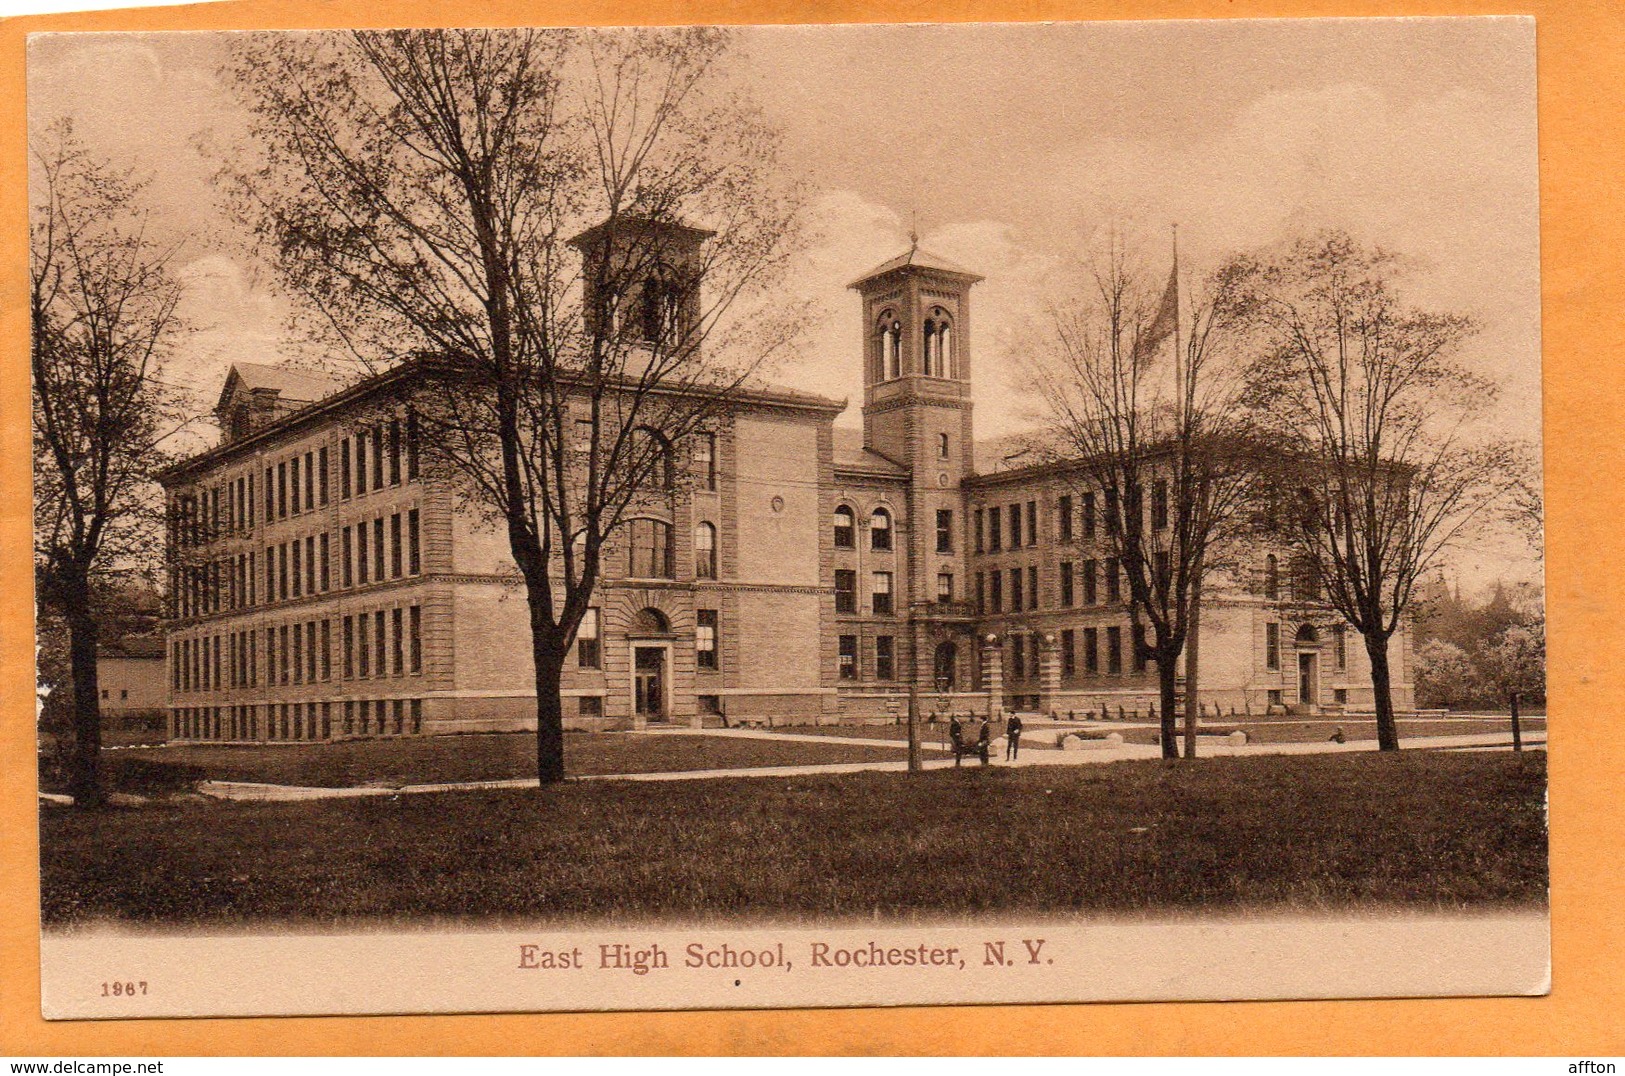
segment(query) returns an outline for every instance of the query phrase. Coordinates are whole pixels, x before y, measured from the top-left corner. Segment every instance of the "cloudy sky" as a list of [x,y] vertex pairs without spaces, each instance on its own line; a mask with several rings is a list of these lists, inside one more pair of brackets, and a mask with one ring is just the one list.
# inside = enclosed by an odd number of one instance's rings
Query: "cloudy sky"
[[[1504,434],[1539,439],[1538,230],[1533,21],[1480,18],[905,27],[781,27],[744,30],[732,72],[784,133],[788,160],[813,185],[816,240],[785,287],[815,305],[808,348],[778,379],[855,402],[861,399],[858,302],[845,283],[907,247],[912,220],[924,246],[987,276],[973,294],[978,434],[992,436],[1020,429],[1031,410],[1019,390],[1017,346],[1055,284],[1114,227],[1147,236],[1147,258],[1165,266],[1169,225],[1178,223],[1183,267],[1196,274],[1228,253],[1329,224],[1399,250],[1416,260],[1409,293],[1420,303],[1472,313],[1484,325],[1468,359],[1504,386],[1495,421]],[[273,360],[286,350],[282,308],[228,239],[234,223],[216,209],[197,137],[230,138],[242,123],[216,73],[223,54],[223,35],[47,35],[30,43],[30,115],[36,123],[68,113],[94,148],[129,159],[154,176],[159,210],[195,235],[188,248],[192,320],[201,327],[177,372],[209,406],[231,359]]]

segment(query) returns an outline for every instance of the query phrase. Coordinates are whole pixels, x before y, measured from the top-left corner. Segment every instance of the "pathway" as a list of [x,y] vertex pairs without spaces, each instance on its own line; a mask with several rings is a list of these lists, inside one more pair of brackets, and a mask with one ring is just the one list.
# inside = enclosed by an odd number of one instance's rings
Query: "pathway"
[[[207,781],[198,786],[201,794],[225,800],[287,801],[538,787],[534,777],[497,780],[340,788],[309,787],[230,781]],[[906,770],[906,759],[891,761],[777,766],[580,776],[576,781],[628,781],[651,782],[743,777],[790,777],[875,771],[894,772]],[[1036,749],[1011,764],[995,758],[994,765],[1022,767],[1079,765],[1161,757],[1158,746],[1090,741],[1091,746],[1078,750]],[[1327,742],[1234,745],[1225,743],[1203,744],[1202,757],[1344,753],[1376,751],[1376,741],[1353,741],[1343,744]],[[807,742],[829,742],[907,747],[902,741],[804,735],[750,729],[716,730],[663,729],[660,735],[712,735]],[[1490,733],[1413,738],[1405,741],[1405,749],[1511,750],[1508,734]],[[953,767],[953,760],[930,756],[922,762],[927,770]],[[1533,734],[1525,738],[1526,750],[1545,750],[1544,734]],[[981,764],[972,760],[963,765],[974,768]]]

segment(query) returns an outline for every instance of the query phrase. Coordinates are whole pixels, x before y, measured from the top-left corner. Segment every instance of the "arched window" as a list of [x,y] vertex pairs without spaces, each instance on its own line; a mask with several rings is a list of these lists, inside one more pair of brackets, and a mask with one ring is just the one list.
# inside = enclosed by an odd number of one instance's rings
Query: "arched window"
[[1320,639],[1318,630],[1313,624],[1305,623],[1296,631],[1294,639],[1294,645],[1301,648],[1315,647],[1319,645]]
[[647,607],[634,614],[628,625],[628,633],[636,635],[665,634],[670,632],[670,620],[661,610],[651,607]]
[[834,510],[833,517],[834,543],[837,548],[853,548],[855,544],[855,515],[851,508],[841,505]]
[[630,527],[630,553],[629,576],[633,578],[674,578],[674,567],[671,525],[662,521],[645,518],[632,520]]
[[1279,562],[1277,556],[1273,554],[1266,555],[1264,574],[1264,597],[1268,600],[1274,601],[1279,599],[1280,590],[1279,583]]
[[951,325],[947,311],[941,307],[933,307],[924,325],[922,352],[924,373],[928,376],[943,378],[952,378]]
[[641,341],[654,347],[669,350],[678,342],[680,334],[681,289],[675,275],[669,267],[661,265],[643,281],[639,296],[639,329]]
[[700,579],[717,579],[717,557],[716,540],[717,534],[715,526],[708,522],[701,522],[696,525],[695,538],[696,577]]
[[871,539],[871,549],[884,551],[893,549],[891,523],[891,514],[884,508],[876,508],[872,514],[870,523]]
[[901,325],[893,311],[889,309],[882,313],[876,323],[874,375],[876,380],[894,380],[900,376],[900,349]]

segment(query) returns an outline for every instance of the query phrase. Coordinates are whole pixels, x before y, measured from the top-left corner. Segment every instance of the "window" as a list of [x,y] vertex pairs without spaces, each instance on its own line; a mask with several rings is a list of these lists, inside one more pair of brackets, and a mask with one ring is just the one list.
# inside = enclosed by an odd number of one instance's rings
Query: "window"
[[1009,546],[1012,550],[1017,549],[1021,546],[1022,542],[1021,508],[1020,504],[1011,504],[1008,511],[1009,525]]
[[954,601],[954,578],[951,573],[939,572],[937,578],[936,600],[943,603]]
[[696,663],[698,668],[713,670],[719,668],[717,631],[718,625],[718,611],[709,609],[698,609],[696,613]]
[[1084,628],[1083,640],[1084,660],[1085,671],[1091,675],[1099,674],[1098,629],[1093,627]]
[[422,672],[422,610],[420,605],[412,605],[409,610],[410,652],[410,671],[414,673]]
[[421,556],[420,517],[418,509],[414,508],[408,511],[408,569],[410,575],[418,575],[421,571]]
[[936,552],[944,554],[951,553],[953,549],[953,511],[949,509],[937,509],[936,514]]
[[1280,670],[1280,625],[1275,622],[1268,622],[1265,626],[1265,660],[1266,668],[1270,670]]
[[600,610],[596,607],[590,607],[584,613],[576,632],[576,642],[578,666],[582,668],[601,668],[600,623]]
[[305,457],[304,475],[305,503],[305,509],[312,512],[316,507],[315,459],[315,452],[306,452]]
[[1106,586],[1107,602],[1116,602],[1121,600],[1121,576],[1118,559],[1114,557],[1106,560],[1105,564]]
[[1037,610],[1040,604],[1039,599],[1039,571],[1037,566],[1029,566],[1027,570],[1028,586],[1028,607],[1033,610]]
[[398,418],[392,418],[389,424],[389,447],[390,451],[389,474],[389,485],[400,485],[402,475],[402,433],[401,424]]
[[668,441],[659,431],[646,427],[640,427],[632,433],[635,439],[633,463],[643,477],[639,484],[643,488],[673,489],[674,477],[671,447]]
[[995,506],[988,509],[989,533],[989,552],[999,552],[1002,548],[1001,509]]
[[397,676],[402,675],[405,670],[404,610],[400,607],[396,607],[391,610],[392,673]]
[[1036,544],[1038,540],[1038,529],[1036,501],[1028,501],[1026,506],[1027,532],[1027,545],[1031,546]]
[[1148,664],[1148,655],[1145,626],[1141,623],[1134,626],[1132,650],[1133,648],[1133,667],[1136,672],[1145,672]]
[[386,662],[387,646],[387,623],[385,611],[380,609],[374,613],[375,626],[375,675],[381,677],[387,674]]
[[881,615],[888,616],[893,614],[892,573],[888,572],[873,572],[872,577],[872,611],[874,615]]
[[1010,590],[1010,607],[1012,612],[1019,612],[1023,610],[1024,604],[1024,593],[1021,569],[1017,567],[1009,568]]
[[644,518],[632,520],[631,529],[630,575],[635,578],[672,578],[674,574],[670,525],[661,521]]
[[877,636],[875,640],[875,673],[876,679],[885,680],[895,679],[894,636]]
[[300,458],[296,455],[289,462],[289,482],[291,490],[291,513],[297,515],[301,510],[300,473]]
[[704,490],[717,491],[717,474],[716,441],[715,435],[710,433],[701,433],[696,435],[694,444],[695,464]]
[[1118,516],[1119,498],[1118,489],[1109,488],[1104,491],[1104,510],[1107,533],[1117,534],[1121,523]]
[[315,535],[305,537],[306,594],[316,594],[317,574],[316,551]]
[[407,477],[409,481],[419,478],[419,442],[420,438],[418,417],[415,411],[407,411],[406,427]]
[[874,372],[876,380],[894,380],[901,376],[901,325],[892,310],[888,309],[881,314],[876,323]]
[[1072,497],[1063,495],[1057,500],[1056,515],[1058,540],[1062,542],[1069,542],[1073,540]]
[[1158,478],[1153,487],[1152,508],[1152,525],[1154,529],[1166,529],[1169,524],[1169,490],[1167,480]]
[[837,569],[834,574],[835,594],[835,613],[840,614],[856,614],[856,572],[848,569]]
[[988,575],[989,586],[989,607],[991,612],[996,614],[1002,612],[1003,573],[997,570],[993,570]]
[[716,527],[708,522],[701,522],[696,525],[695,538],[696,577],[700,579],[717,579]]
[[603,716],[603,697],[596,695],[578,696],[577,702],[578,716],[586,718],[599,718]]
[[350,442],[347,438],[339,443],[339,494],[341,499],[349,499],[351,495],[351,465]]
[[1335,663],[1337,671],[1344,671],[1347,667],[1347,630],[1346,625],[1338,624],[1334,630],[1335,656]]
[[853,548],[855,544],[855,519],[853,511],[845,505],[836,507],[833,514],[834,545],[838,548]]
[[340,529],[340,550],[342,586],[348,588],[353,585],[352,556],[352,538],[350,529],[346,526]]
[[1106,645],[1107,669],[1108,674],[1121,674],[1123,668],[1122,657],[1122,628],[1117,626],[1107,627]]
[[1063,629],[1060,634],[1061,655],[1061,676],[1069,678],[1076,676],[1076,656],[1075,652],[1076,634],[1073,629]]
[[847,680],[857,680],[857,635],[841,635],[838,639],[838,674],[840,679]]
[[331,578],[330,565],[330,534],[325,531],[319,537],[320,560],[320,571],[319,575],[320,589],[324,592],[330,589]]
[[1266,600],[1278,600],[1280,594],[1278,557],[1272,553],[1265,557],[1264,578],[1264,596]]
[[949,435],[944,432],[939,432],[937,436],[938,440],[938,457],[941,459],[948,459],[950,454],[950,442]]
[[403,542],[402,519],[400,513],[393,513],[390,518],[390,560],[391,578],[398,578],[402,576],[403,562]]
[[356,495],[361,495],[367,492],[367,432],[364,428],[356,432],[355,443]]
[[371,458],[372,480],[371,487],[374,492],[383,488],[385,472],[384,465],[385,437],[385,427],[381,424],[372,428],[370,440],[372,448]]
[[285,518],[287,514],[287,496],[288,468],[286,462],[277,463],[276,474],[276,505],[278,518]]
[[1026,673],[1025,638],[1021,635],[1013,633],[1010,637],[1010,661],[1012,678],[1020,680]]
[[355,643],[354,620],[353,616],[344,616],[342,620],[342,674],[344,679],[349,680],[355,678]]
[[1072,562],[1060,562],[1060,606],[1065,607],[1071,607],[1074,603],[1074,589],[1073,566]]
[[1091,539],[1095,537],[1096,529],[1096,499],[1094,493],[1090,492],[1082,494],[1081,507],[1082,536],[1086,539]]
[[876,508],[872,514],[870,522],[871,538],[871,549],[878,551],[887,551],[892,549],[891,515],[885,508]]
[[974,550],[978,555],[985,551],[984,533],[983,529],[984,523],[984,511],[980,507],[974,510],[973,518]]
[[976,572],[975,577],[975,602],[976,610],[979,615],[986,613],[987,609],[985,602],[985,577],[983,572]]

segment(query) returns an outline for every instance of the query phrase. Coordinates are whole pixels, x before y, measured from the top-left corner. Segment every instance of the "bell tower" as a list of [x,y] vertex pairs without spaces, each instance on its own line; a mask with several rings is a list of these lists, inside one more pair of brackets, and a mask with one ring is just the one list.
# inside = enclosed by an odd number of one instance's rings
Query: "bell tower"
[[927,486],[956,489],[960,479],[972,470],[971,372],[969,291],[982,277],[919,249],[916,243],[906,253],[879,266],[850,285],[862,298],[865,376],[864,413],[865,447],[906,467]]
[[879,266],[849,285],[861,295],[865,384],[863,413],[865,446],[908,470],[908,597],[912,603],[931,603],[938,599],[939,575],[952,576],[955,600],[965,597],[965,524],[961,480],[974,470],[972,413],[969,291],[982,277],[920,249],[915,241],[907,252]]

